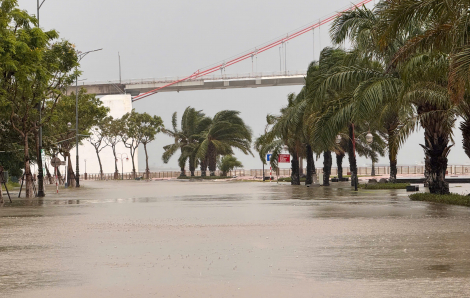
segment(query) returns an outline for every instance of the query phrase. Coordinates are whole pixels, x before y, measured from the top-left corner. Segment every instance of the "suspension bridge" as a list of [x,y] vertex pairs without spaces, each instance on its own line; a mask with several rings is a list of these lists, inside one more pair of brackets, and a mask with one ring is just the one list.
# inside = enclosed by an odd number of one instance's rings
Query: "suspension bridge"
[[[320,30],[320,27],[332,21],[338,16],[345,12],[353,10],[357,7],[362,6],[374,0],[363,0],[354,5],[332,14],[325,18],[288,33],[282,37],[273,40],[248,51],[215,64],[198,70],[188,76],[172,78],[144,79],[121,81],[96,82],[80,85],[80,87],[86,88],[88,93],[99,95],[124,94],[131,94],[133,103],[134,102],[160,92],[171,92],[220,89],[268,87],[277,86],[303,85],[305,81],[306,71],[287,71],[287,42],[309,32],[315,33],[315,29]],[[276,47],[279,47],[280,55],[280,71],[269,73],[255,73],[252,66],[252,73],[226,75],[226,69],[229,67],[243,61],[251,59],[252,65],[260,54]],[[68,91],[75,91],[75,87],[70,87]],[[281,53],[284,53],[284,61],[283,61]]]

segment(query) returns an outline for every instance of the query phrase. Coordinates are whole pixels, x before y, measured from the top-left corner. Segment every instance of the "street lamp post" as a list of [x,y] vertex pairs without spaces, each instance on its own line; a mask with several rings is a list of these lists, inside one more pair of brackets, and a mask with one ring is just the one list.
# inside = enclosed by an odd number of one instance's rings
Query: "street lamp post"
[[121,160],[121,175],[122,179],[120,180],[123,180],[123,159],[125,158],[127,162],[128,160],[128,155],[125,153],[117,153],[116,156],[120,155],[116,159],[116,161]]
[[[79,122],[78,111],[78,75],[77,73],[76,80],[76,187],[80,187],[79,180],[79,144],[78,140],[79,134],[78,126]],[[98,51],[103,50],[101,49],[97,49],[95,50],[84,52],[77,52],[78,62],[80,62],[87,54]],[[75,69],[78,71],[78,68]]]
[[[38,110],[39,117],[38,138],[38,149],[39,149],[37,154],[38,158],[37,157],[38,169],[38,191],[37,196],[39,197],[43,197],[45,196],[44,187],[44,175],[42,157],[42,123],[41,125],[42,117],[42,100],[40,101],[37,108]],[[41,0],[37,0],[37,14],[38,28],[39,26],[39,13],[40,9],[45,1],[46,0],[43,0],[40,4],[39,1]]]
[[[354,159],[356,159],[356,143],[355,128],[353,123],[352,125],[352,139],[351,137],[352,145],[353,149]],[[357,165],[356,168],[352,175],[355,176],[351,178],[355,180],[354,181],[355,191],[358,191],[358,180]],[[366,138],[366,142],[370,145],[373,141],[373,136],[370,132],[370,129],[367,133]],[[340,143],[342,138],[339,134],[336,138],[336,143],[338,144]],[[361,133],[358,137],[363,134],[365,133]]]

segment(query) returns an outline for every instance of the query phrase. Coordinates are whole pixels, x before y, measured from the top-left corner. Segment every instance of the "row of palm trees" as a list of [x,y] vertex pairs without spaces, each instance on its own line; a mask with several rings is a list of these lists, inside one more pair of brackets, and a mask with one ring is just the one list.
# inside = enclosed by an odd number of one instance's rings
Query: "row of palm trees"
[[176,111],[172,117],[172,129],[163,129],[162,131],[174,139],[174,143],[164,146],[164,152],[162,158],[166,164],[173,155],[179,151],[181,156],[178,159],[178,163],[181,170],[181,176],[186,176],[185,169],[185,164],[189,161],[189,169],[192,177],[196,169],[200,165],[201,171],[201,176],[205,176],[208,168],[211,176],[215,176],[218,158],[222,156],[230,156],[234,154],[233,149],[236,148],[240,150],[245,154],[252,154],[251,150],[252,132],[240,117],[238,111],[228,110],[224,110],[217,113],[213,118],[206,116],[203,112],[192,107],[187,107],[182,115],[180,127],[178,128],[178,120]]
[[[307,183],[311,183],[315,172],[314,155],[324,154],[325,185],[327,183],[332,161],[331,153],[335,151],[339,168],[344,157],[348,154],[351,171],[354,175],[357,170],[355,153],[371,158],[374,163],[379,156],[388,152],[390,166],[390,180],[395,182],[397,173],[397,156],[400,147],[411,133],[420,126],[424,131],[423,144],[427,182],[432,193],[449,194],[449,186],[445,180],[447,157],[452,146],[452,130],[458,117],[464,118],[461,127],[465,152],[470,156],[470,103],[467,90],[469,84],[470,58],[469,28],[467,21],[470,15],[470,1],[417,0],[413,1],[390,0],[379,2],[372,10],[363,6],[342,14],[333,23],[329,33],[334,47],[323,48],[319,60],[309,64],[305,85],[299,94],[289,94],[287,107],[283,108],[279,115],[268,115],[266,131],[254,144],[264,162],[266,152],[272,152],[273,156],[287,149],[292,156],[292,184],[300,184],[299,159],[307,158]],[[372,135],[374,141],[370,144],[365,141],[365,134]],[[272,157],[271,166],[277,168],[277,159]],[[351,43],[351,50],[343,49],[344,45]]]

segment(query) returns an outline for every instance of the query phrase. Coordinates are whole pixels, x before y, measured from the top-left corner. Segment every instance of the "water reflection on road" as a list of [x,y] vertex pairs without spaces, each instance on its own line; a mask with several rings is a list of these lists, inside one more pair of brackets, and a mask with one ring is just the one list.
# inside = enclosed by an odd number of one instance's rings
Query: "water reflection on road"
[[[156,182],[85,182],[82,190],[70,189],[57,194],[50,194],[43,200],[17,200],[0,208],[0,297],[267,297],[470,297],[470,208],[409,201],[406,192],[401,190],[379,191],[362,190],[356,193],[345,183],[319,188],[295,187],[273,183],[160,181]],[[458,188],[456,192],[463,192],[467,188]]]

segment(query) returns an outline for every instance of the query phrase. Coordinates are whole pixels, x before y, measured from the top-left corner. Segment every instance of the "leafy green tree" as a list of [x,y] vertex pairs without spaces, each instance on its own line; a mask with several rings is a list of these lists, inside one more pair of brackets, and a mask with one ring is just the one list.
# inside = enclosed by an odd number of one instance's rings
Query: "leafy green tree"
[[[24,150],[24,165],[27,197],[32,197],[32,177],[30,165],[30,153],[32,147],[31,138],[38,130],[38,126],[48,122],[67,85],[70,85],[77,74],[72,72],[78,64],[75,50],[69,42],[62,40],[58,40],[59,36],[55,30],[45,31],[35,26],[37,22],[36,18],[25,11],[18,9],[16,0],[3,0],[0,5],[0,49],[0,104],[8,116],[12,129],[21,137]],[[46,100],[50,104],[41,110],[45,118],[38,124],[38,105],[44,106]]]
[[117,158],[116,147],[119,142],[121,142],[121,127],[120,119],[113,119],[110,115],[109,117],[110,120],[106,123],[105,124],[103,128],[104,134],[104,142],[111,148],[113,152],[115,169],[114,175],[114,179],[118,179],[118,172],[119,174],[117,163]]
[[149,176],[147,144],[155,139],[155,135],[163,128],[163,122],[161,118],[157,116],[151,116],[146,113],[137,113],[133,109],[131,113],[127,113],[120,119],[121,129],[121,138],[124,144],[130,151],[133,169],[133,177],[136,178],[135,161],[135,153],[140,144],[143,144],[146,156],[146,173],[148,178]]
[[148,158],[147,145],[151,142],[155,140],[157,133],[161,132],[162,128],[164,128],[163,122],[161,118],[157,116],[152,116],[147,113],[139,114],[137,118],[138,124],[138,129],[140,137],[140,143],[144,146],[146,165],[146,178],[150,180],[150,172],[148,162]]
[[[77,131],[72,123],[75,118],[76,108],[76,96],[73,92],[69,95],[63,96],[57,104],[49,120],[45,125],[43,131],[43,147],[49,156],[56,156],[59,152],[64,158],[68,157],[68,182],[72,187],[75,183],[75,175],[71,161],[71,151],[76,145],[76,135]],[[103,106],[103,103],[93,94],[87,94],[85,89],[82,88],[79,92],[78,97],[78,115],[80,120],[78,130],[80,143],[90,135],[93,134],[101,135],[101,130],[95,130],[106,117],[110,109]],[[53,103],[46,102],[46,109],[47,107]],[[92,140],[97,140],[95,135]],[[99,147],[101,147],[102,141]]]
[[252,154],[251,149],[251,143],[252,133],[250,129],[239,116],[240,112],[231,110],[224,110],[219,112],[215,115],[207,129],[201,133],[200,145],[198,147],[196,157],[200,160],[205,160],[207,157],[210,175],[214,177],[216,168],[217,158],[218,155],[224,155],[233,154],[233,148],[236,148],[240,150],[245,154]]
[[218,163],[218,167],[222,172],[222,176],[227,176],[227,173],[238,167],[238,168],[243,167],[243,164],[239,161],[238,161],[236,157],[231,155],[225,155],[220,159]]
[[102,164],[100,156],[100,152],[109,145],[105,142],[106,134],[106,128],[109,124],[111,120],[109,117],[105,117],[98,122],[97,125],[90,130],[90,134],[88,138],[87,139],[90,144],[94,147],[97,157],[100,169],[100,179],[103,179],[103,173]]

